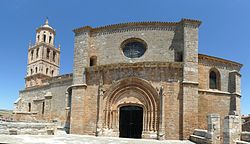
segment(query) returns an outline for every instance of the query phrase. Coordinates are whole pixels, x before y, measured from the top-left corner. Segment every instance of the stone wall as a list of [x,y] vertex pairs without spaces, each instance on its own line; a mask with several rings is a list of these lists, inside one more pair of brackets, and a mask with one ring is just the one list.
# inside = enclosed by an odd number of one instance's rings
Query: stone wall
[[242,132],[241,135],[241,140],[243,141],[250,142],[250,132]]
[[[122,33],[118,31],[111,34],[96,34],[92,37],[90,50],[91,52],[90,56],[94,55],[97,56],[97,64],[99,65],[103,65],[115,63],[126,63],[135,62],[158,61],[163,61],[161,62],[168,61],[174,61],[174,48],[170,48],[173,44],[175,47],[179,47],[178,44],[181,44],[176,41],[176,43],[173,43],[173,39],[180,39],[176,35],[174,29],[167,30],[163,30],[164,28],[157,30],[159,29],[153,29],[152,27],[152,30],[143,28],[144,27],[138,27],[136,31],[132,29],[125,30]],[[128,58],[124,56],[122,50],[121,45],[125,40],[130,38],[137,38],[141,39],[147,43],[147,49],[145,53],[142,57],[138,59],[134,59]],[[104,61],[102,60],[107,59]]]
[[242,121],[243,119],[242,124],[242,131],[245,131],[250,132],[250,115],[246,116],[242,116]]
[[[240,116],[233,114],[235,115],[227,115],[224,119],[224,123],[223,127],[221,126],[220,117],[218,114],[209,114],[207,118],[208,118],[208,130],[196,129],[193,134],[193,135],[190,136],[190,140],[196,143],[203,144],[222,144],[220,143],[227,144],[246,144],[250,142],[250,133],[248,132],[241,132],[241,120]],[[221,138],[221,131],[223,132],[223,136]]]
[[[167,62],[174,61],[175,57],[175,51],[182,51],[181,46],[182,48],[182,42],[181,33],[177,32],[179,31],[178,25],[170,24],[165,24],[165,26],[163,22],[162,26],[153,24],[146,26],[139,24],[133,27],[125,27],[117,28],[110,30],[101,30],[97,32],[90,28],[76,33],[75,49],[79,49],[81,47],[86,47],[89,53],[84,54],[84,64],[87,64],[89,67],[89,58],[92,56],[97,56],[97,65],[103,65],[117,63],[145,62],[148,61],[158,61]],[[129,58],[125,57],[122,51],[121,44],[126,40],[131,38],[135,38],[142,39],[147,45],[147,49],[145,53],[142,57],[134,59]]]
[[208,114],[207,117],[207,125],[208,129],[207,130],[199,129],[195,129],[193,134],[190,136],[190,140],[196,143],[201,144],[218,144],[222,143],[222,139],[220,135],[221,128],[220,123],[220,116],[217,114]]
[[250,132],[250,121],[246,121],[248,122],[244,122],[242,125],[242,131],[245,131]]
[[[72,75],[63,75],[65,76],[60,76],[53,78],[49,80],[47,85],[33,88],[30,88],[20,91],[19,98],[20,99],[16,102],[15,107],[14,114],[15,120],[28,121],[55,121],[59,122],[62,126],[65,124],[66,118],[67,97],[66,94],[68,87],[72,85]],[[29,102],[31,107],[30,108],[30,112],[29,109]]]
[[206,138],[208,137],[206,137],[208,132],[206,131],[208,130],[199,129],[195,129],[193,135],[190,136],[190,140],[193,142],[197,143],[198,144],[205,144],[212,143]]
[[55,123],[38,123],[14,122],[1,122],[0,120],[0,135],[54,135],[56,133],[57,129],[57,127]]

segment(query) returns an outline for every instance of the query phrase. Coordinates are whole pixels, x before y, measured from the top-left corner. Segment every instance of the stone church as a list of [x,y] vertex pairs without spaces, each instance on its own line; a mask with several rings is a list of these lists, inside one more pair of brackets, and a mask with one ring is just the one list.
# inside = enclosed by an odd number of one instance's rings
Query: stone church
[[201,21],[188,19],[182,19],[178,22],[133,22],[110,25],[93,28],[89,26],[73,29],[75,35],[74,44],[74,64],[72,74],[59,75],[60,63],[60,46],[56,47],[54,43],[56,32],[46,20],[45,24],[36,29],[36,43],[28,47],[28,57],[27,74],[25,78],[25,89],[20,90],[20,95],[14,104],[15,119],[20,121],[25,120],[44,122],[55,122],[69,133],[77,134],[133,138],[160,139],[188,139],[195,129],[207,129],[207,114],[216,113],[223,117],[234,111],[240,112],[240,102],[241,94],[240,81],[241,77],[240,72],[242,65],[236,62],[198,53],[198,32]]

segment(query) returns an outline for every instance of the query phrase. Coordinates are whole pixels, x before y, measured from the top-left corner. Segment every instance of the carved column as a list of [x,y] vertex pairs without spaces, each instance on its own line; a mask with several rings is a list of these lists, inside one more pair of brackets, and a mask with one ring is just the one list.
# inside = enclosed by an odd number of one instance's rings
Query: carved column
[[68,91],[65,93],[66,97],[65,102],[66,100],[65,109],[65,124],[66,132],[69,133],[70,123],[70,111],[69,96],[69,92]]
[[150,131],[150,115],[149,117],[150,114],[148,109],[147,111],[147,116],[146,114],[147,124],[146,131]]
[[164,140],[165,138],[164,139],[165,135],[165,131],[164,120],[164,100],[163,87],[161,87],[159,93],[160,103],[159,116],[158,120],[159,119],[158,129],[157,138],[159,140]]
[[97,126],[96,135],[98,136],[102,135],[101,130],[102,132],[102,122],[103,124],[102,118],[102,114],[103,108],[102,110],[103,96],[102,91],[99,87],[100,90],[99,91],[97,103]]
[[153,125],[154,117],[153,110],[151,110],[150,113],[150,118],[149,116],[150,122],[150,131],[153,131]]
[[97,107],[97,123],[96,136],[98,136],[102,135],[103,123],[103,98],[104,94],[103,81],[102,72],[100,78],[100,83],[98,92]]
[[145,132],[147,129],[147,112],[148,111],[144,110],[143,119],[143,131]]

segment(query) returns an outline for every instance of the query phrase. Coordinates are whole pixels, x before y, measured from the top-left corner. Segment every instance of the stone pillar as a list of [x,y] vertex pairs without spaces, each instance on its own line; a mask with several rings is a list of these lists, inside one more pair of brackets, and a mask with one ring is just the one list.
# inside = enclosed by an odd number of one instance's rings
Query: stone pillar
[[86,79],[85,68],[89,66],[89,57],[88,53],[90,46],[90,29],[86,29],[84,32],[84,30],[80,32],[75,32],[74,56],[74,60],[73,75],[73,83],[74,85],[81,84],[86,84]]
[[184,60],[183,69],[183,80],[182,84],[183,92],[183,99],[182,97],[183,102],[181,108],[182,106],[182,134],[183,132],[182,138],[184,139],[188,139],[191,134],[193,133],[195,128],[198,128],[198,29],[201,22],[199,21],[184,19],[182,19],[181,24],[181,29],[183,40],[183,62]]
[[84,105],[84,94],[85,96],[87,86],[85,85],[78,85],[80,86],[76,86],[72,87],[72,102],[71,109],[70,126],[70,133],[73,134],[84,134],[84,127],[86,123],[84,123],[84,116],[85,112]]
[[235,93],[240,95],[241,94],[241,90],[240,86],[241,88],[240,82],[241,84],[241,74],[237,71],[231,71],[229,74],[229,81],[230,85],[229,89],[230,93]]
[[85,121],[84,122],[84,117],[86,109],[84,107],[86,102],[85,99],[86,91],[87,87],[86,80],[86,75],[85,68],[89,66],[89,57],[88,53],[90,46],[90,32],[91,28],[89,27],[84,28],[86,29],[78,30],[79,29],[74,30],[75,34],[74,53],[74,60],[73,75],[72,96],[71,114],[70,123],[70,133],[81,134],[86,134],[86,131],[85,126],[89,123]]
[[68,92],[68,88],[65,94],[66,95],[65,98],[66,96],[65,102],[66,100],[65,107],[65,127],[64,125],[67,134],[68,132],[69,134],[70,124],[70,114],[71,110],[70,112],[71,107],[69,103],[70,103],[70,99],[69,101],[70,95],[71,93]]
[[51,119],[52,111],[51,101],[52,99],[52,93],[50,92],[46,92],[45,96],[44,94],[45,99],[44,102],[45,102],[44,113],[44,119],[46,119],[48,121],[53,120]]
[[209,141],[211,144],[220,144],[220,118],[219,114],[210,114],[208,115],[207,115],[208,131],[207,135],[206,136],[206,137]]
[[240,73],[236,71],[233,71],[229,73],[229,91],[231,94],[230,110],[231,112],[236,111],[239,115],[240,113],[240,106],[241,90],[241,77]]
[[229,115],[225,117],[224,122],[223,140],[223,143],[226,144],[231,144],[235,143],[236,140],[240,140],[241,130],[242,132],[241,127],[241,116],[235,115]]

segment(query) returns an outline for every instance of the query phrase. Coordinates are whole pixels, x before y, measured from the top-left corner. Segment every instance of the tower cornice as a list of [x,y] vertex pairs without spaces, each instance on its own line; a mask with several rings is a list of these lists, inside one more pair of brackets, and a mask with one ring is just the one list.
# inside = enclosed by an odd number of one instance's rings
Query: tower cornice
[[47,60],[42,59],[38,59],[38,60],[33,61],[27,65],[33,65],[31,64],[37,63],[41,61],[52,65],[58,68],[60,67],[60,66]]
[[55,47],[55,46],[44,42],[40,42],[38,43],[37,43],[29,48],[29,50],[32,50],[38,48],[40,46],[45,46],[51,48],[59,53],[60,53],[60,49]]
[[54,34],[55,36],[56,34],[55,30],[48,27],[40,27],[36,29],[36,31],[37,33],[43,30],[46,30]]

